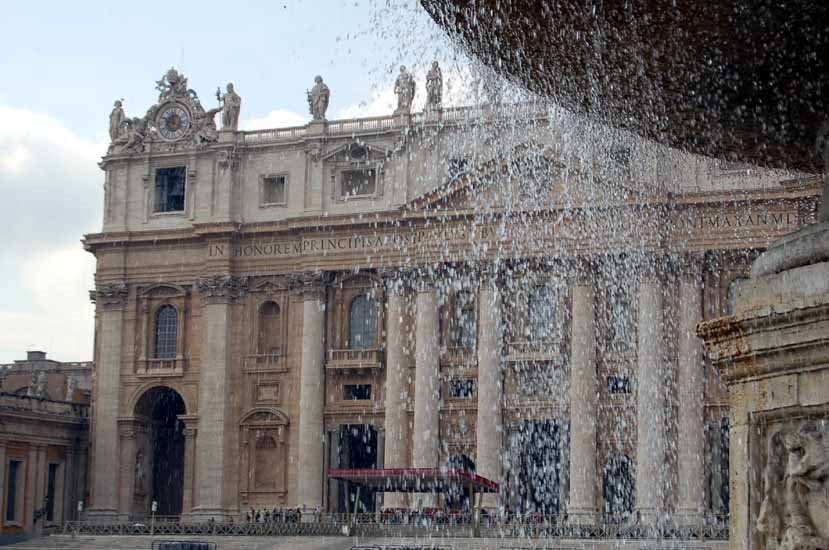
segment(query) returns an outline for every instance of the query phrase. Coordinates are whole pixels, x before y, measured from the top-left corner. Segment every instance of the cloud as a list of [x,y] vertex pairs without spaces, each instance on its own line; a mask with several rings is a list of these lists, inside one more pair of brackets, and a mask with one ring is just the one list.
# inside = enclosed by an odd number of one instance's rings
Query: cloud
[[242,127],[246,131],[266,129],[291,127],[294,126],[301,126],[307,124],[310,119],[310,115],[302,115],[286,109],[277,109],[272,111],[263,117],[251,119],[243,122]]
[[92,360],[94,308],[88,302],[88,289],[93,288],[94,258],[83,250],[79,241],[84,233],[100,229],[101,217],[103,172],[96,165],[106,146],[81,139],[55,119],[46,114],[0,105],[0,190],[5,198],[0,204],[0,218],[4,223],[0,261],[8,268],[0,272],[0,284],[5,292],[0,293],[0,361],[5,362],[24,357],[26,349],[33,347],[42,349],[58,360]]

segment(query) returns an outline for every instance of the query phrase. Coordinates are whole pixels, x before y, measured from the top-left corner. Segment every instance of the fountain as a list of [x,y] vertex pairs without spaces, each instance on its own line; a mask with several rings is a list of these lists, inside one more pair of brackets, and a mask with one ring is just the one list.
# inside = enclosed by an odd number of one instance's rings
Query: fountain
[[[702,154],[815,173],[828,168],[829,56],[829,4],[803,1],[785,5],[768,2],[694,3],[566,2],[421,0],[422,5],[447,32],[461,41],[477,58],[529,88],[569,107],[667,144]],[[825,182],[818,222],[781,239],[752,265],[751,279],[736,286],[733,315],[700,324],[698,331],[729,389],[731,412],[731,548],[809,549],[829,547],[829,503],[827,499],[829,382],[829,183]]]

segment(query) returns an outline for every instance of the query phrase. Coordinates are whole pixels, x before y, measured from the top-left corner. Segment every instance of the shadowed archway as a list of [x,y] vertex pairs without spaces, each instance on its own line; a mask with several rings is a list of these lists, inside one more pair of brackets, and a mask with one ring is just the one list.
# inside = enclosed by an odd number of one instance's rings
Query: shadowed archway
[[185,447],[184,424],[178,417],[186,413],[185,404],[180,394],[172,388],[160,386],[147,390],[136,402],[134,413],[136,420],[141,420],[146,427],[145,431],[136,438],[134,473],[133,513],[138,516],[150,514],[153,500],[158,503],[157,514],[163,516],[176,516],[182,514],[184,470],[184,451]]

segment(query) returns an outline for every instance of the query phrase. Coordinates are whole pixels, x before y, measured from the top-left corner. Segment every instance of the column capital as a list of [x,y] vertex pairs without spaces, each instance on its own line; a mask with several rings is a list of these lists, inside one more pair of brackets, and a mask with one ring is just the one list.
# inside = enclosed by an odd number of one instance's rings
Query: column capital
[[124,281],[116,281],[112,282],[102,282],[97,284],[95,289],[90,291],[90,301],[104,309],[120,309],[125,305],[129,292],[127,285]]
[[570,278],[571,280],[571,284],[577,286],[595,286],[595,281],[597,276],[597,272],[599,268],[598,263],[593,258],[578,258],[572,265]]
[[293,274],[289,276],[289,285],[292,294],[299,297],[303,300],[313,300],[324,301],[325,289],[329,281],[329,276],[324,272],[317,272],[315,273],[303,273]]
[[240,277],[229,275],[211,275],[198,278],[194,285],[201,295],[204,302],[208,304],[217,303],[231,303],[237,301],[245,295],[248,289],[249,278],[245,276]]
[[679,279],[684,282],[699,282],[703,274],[705,257],[704,253],[700,252],[687,252],[679,255],[674,262],[674,266]]
[[411,270],[401,269],[387,269],[380,272],[380,277],[382,278],[386,292],[390,295],[402,295],[410,291],[413,285],[413,276]]
[[117,422],[119,437],[123,439],[135,439],[136,436],[146,431],[146,423],[140,419],[132,417],[123,417],[117,419]]

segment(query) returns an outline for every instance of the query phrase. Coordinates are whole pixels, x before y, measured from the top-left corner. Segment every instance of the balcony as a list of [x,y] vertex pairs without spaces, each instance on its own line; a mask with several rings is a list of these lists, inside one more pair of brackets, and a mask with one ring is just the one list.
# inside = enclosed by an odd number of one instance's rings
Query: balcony
[[179,357],[168,359],[142,359],[137,362],[136,375],[141,378],[154,377],[171,377],[182,376],[184,373],[185,358]]
[[524,340],[509,342],[506,347],[507,361],[512,362],[551,361],[562,358],[564,352],[564,347],[560,340]]
[[274,347],[270,349],[270,353],[260,353],[247,355],[244,359],[244,371],[250,373],[277,372],[287,372],[286,360],[286,356],[281,348]]
[[383,366],[383,351],[374,347],[373,349],[347,349],[329,350],[326,368],[331,369],[349,371],[365,369],[381,369]]

